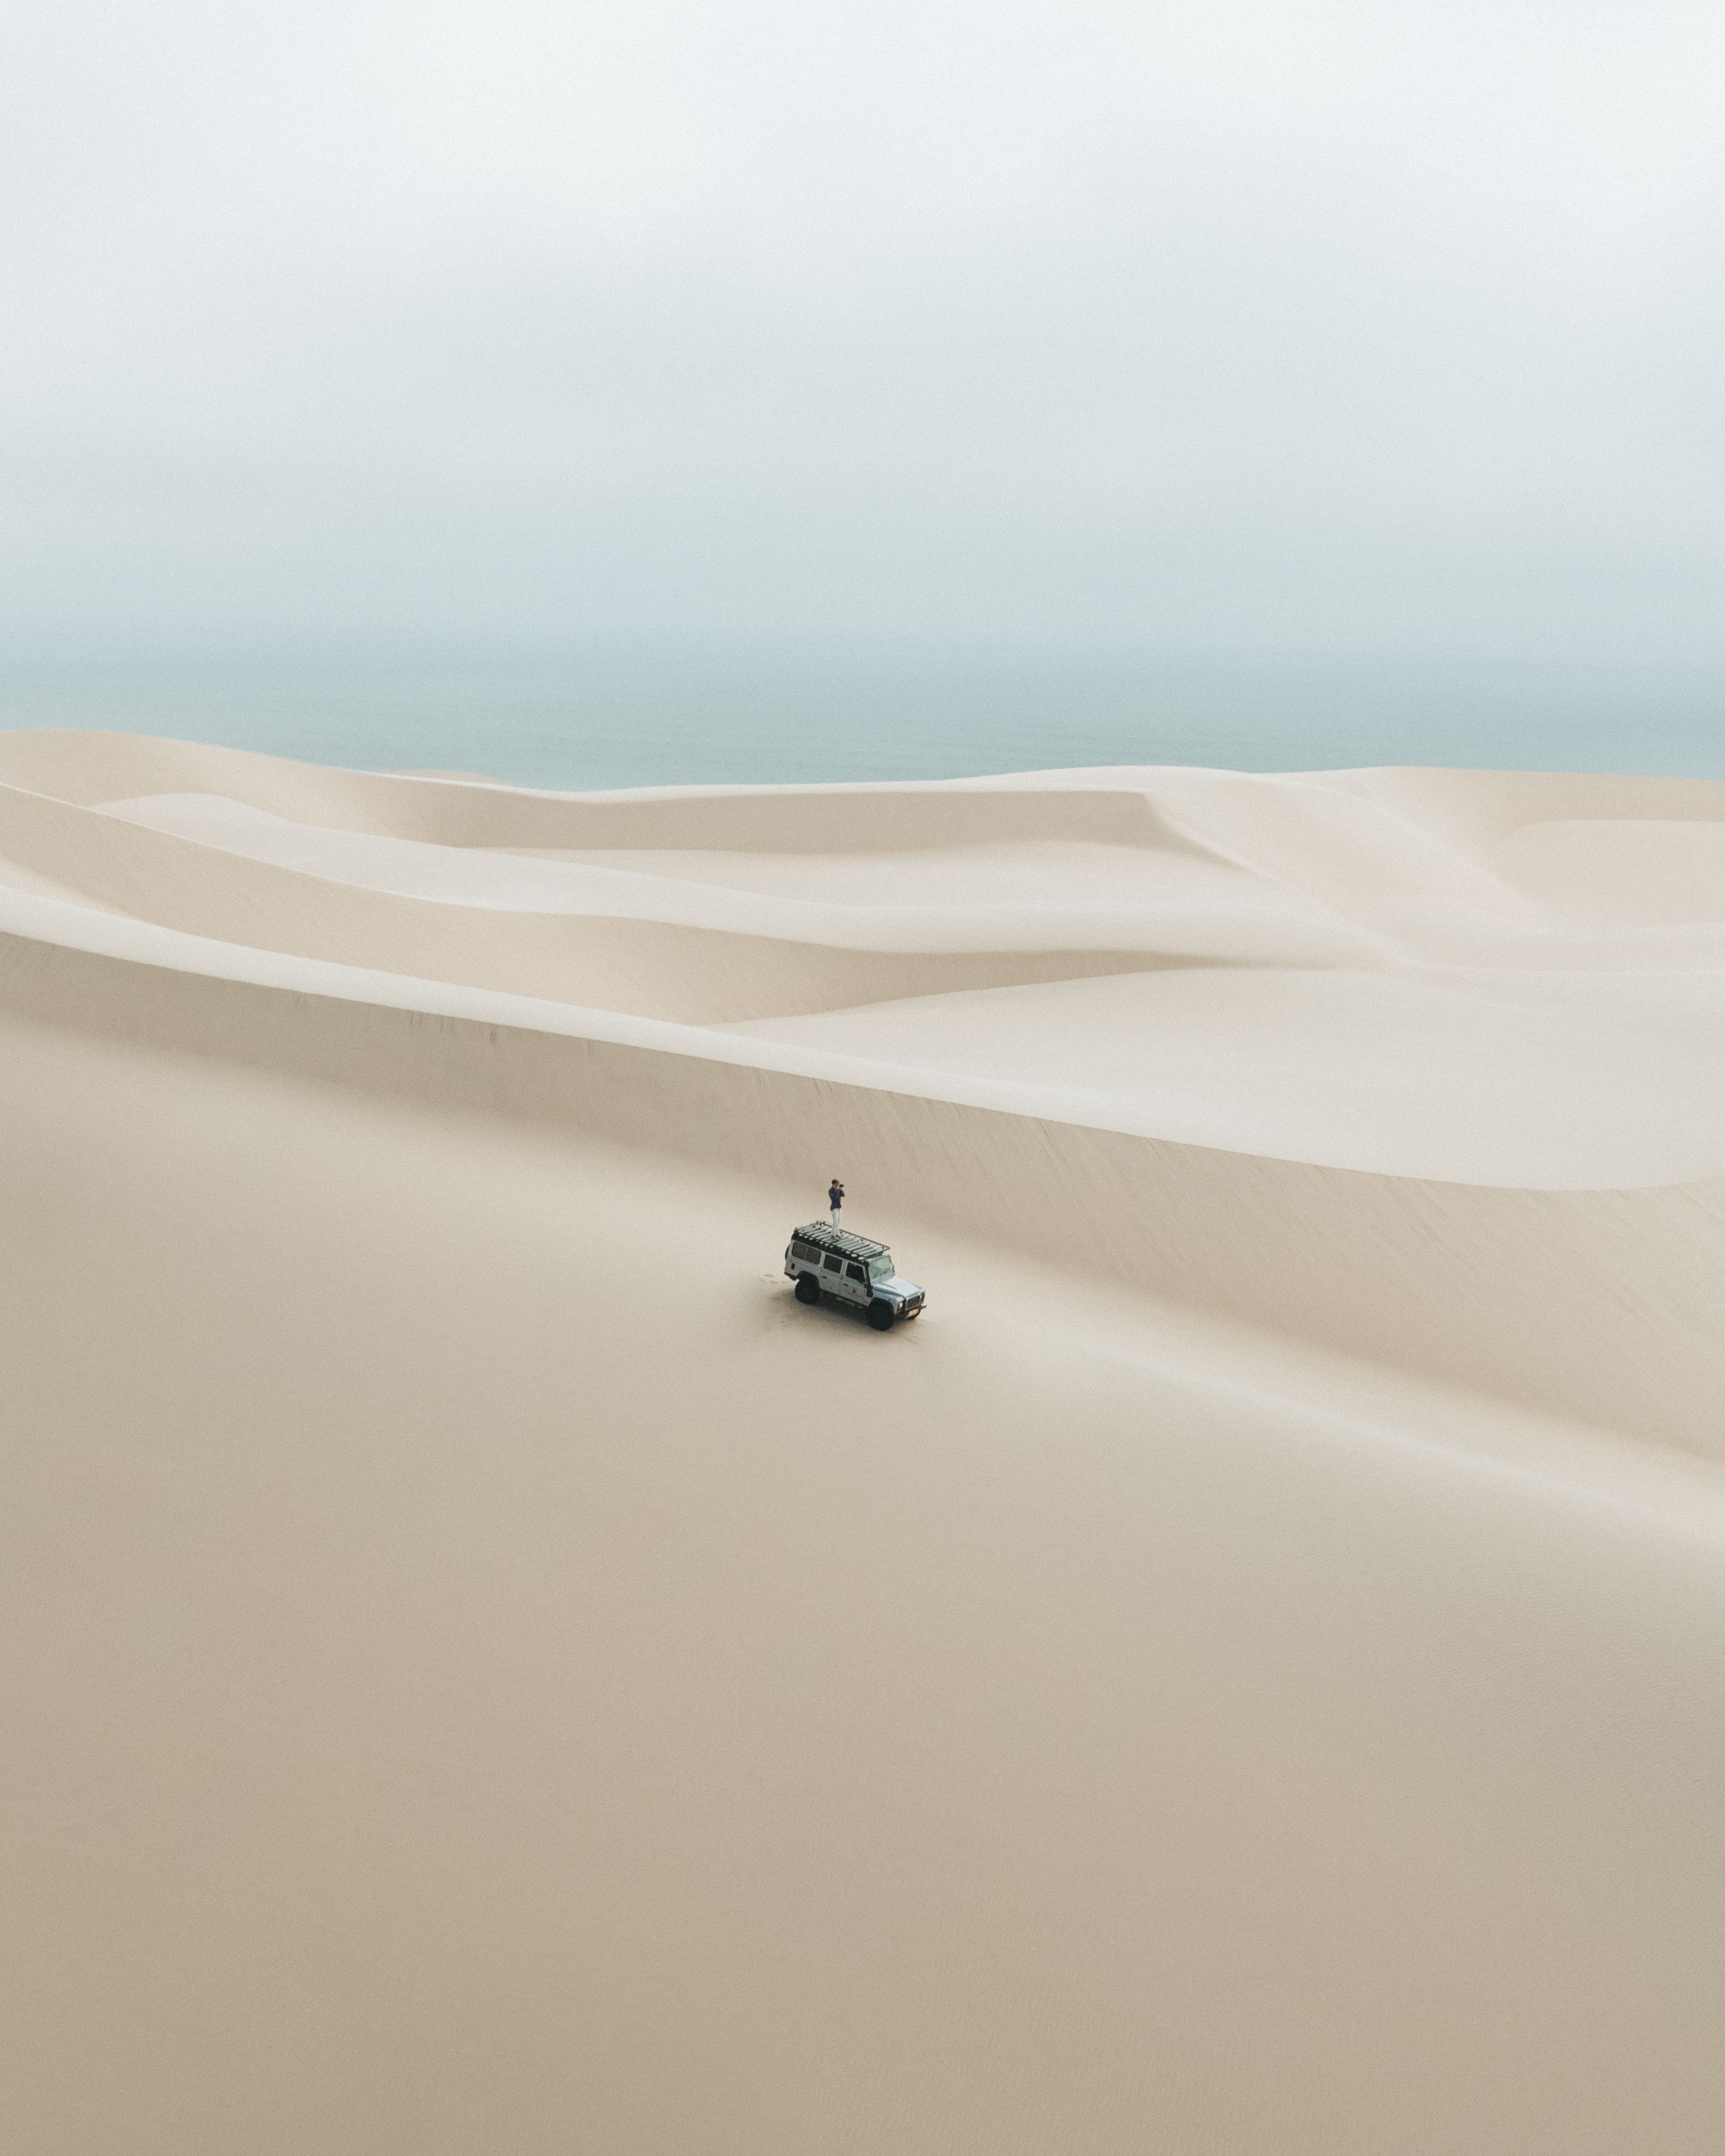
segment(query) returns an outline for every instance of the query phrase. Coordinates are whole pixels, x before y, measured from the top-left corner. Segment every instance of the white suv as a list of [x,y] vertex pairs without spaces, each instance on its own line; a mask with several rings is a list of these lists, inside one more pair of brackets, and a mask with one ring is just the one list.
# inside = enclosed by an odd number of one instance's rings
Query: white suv
[[896,1275],[889,1250],[880,1243],[818,1223],[797,1229],[785,1254],[784,1272],[795,1282],[796,1299],[806,1304],[818,1304],[824,1291],[842,1301],[866,1309],[870,1323],[878,1330],[888,1330],[897,1318],[914,1318],[921,1313],[925,1302],[925,1290]]

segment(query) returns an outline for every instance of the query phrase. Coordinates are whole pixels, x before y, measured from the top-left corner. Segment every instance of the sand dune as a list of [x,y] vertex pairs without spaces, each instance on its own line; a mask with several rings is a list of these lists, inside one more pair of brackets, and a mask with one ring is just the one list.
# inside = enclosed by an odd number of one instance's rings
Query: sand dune
[[[354,773],[126,736],[0,734],[0,1244],[7,1327],[8,2146],[44,2151],[829,2151],[1702,2152],[1717,2143],[1725,1898],[1717,1814],[1725,1620],[1725,786],[1513,774],[1096,770],[937,785],[547,796],[463,778]],[[927,1317],[886,1337],[789,1301],[778,1254],[833,1173],[932,1296]]]

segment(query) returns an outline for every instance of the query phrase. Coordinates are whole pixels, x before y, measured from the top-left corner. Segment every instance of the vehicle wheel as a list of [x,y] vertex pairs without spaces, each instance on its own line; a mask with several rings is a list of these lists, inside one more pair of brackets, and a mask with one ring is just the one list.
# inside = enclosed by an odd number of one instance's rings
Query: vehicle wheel
[[895,1313],[891,1303],[877,1299],[870,1303],[868,1313],[870,1323],[877,1330],[884,1332],[890,1329],[894,1322]]
[[798,1276],[794,1291],[797,1301],[806,1305],[813,1305],[819,1302],[820,1296],[820,1287],[814,1275],[803,1274]]

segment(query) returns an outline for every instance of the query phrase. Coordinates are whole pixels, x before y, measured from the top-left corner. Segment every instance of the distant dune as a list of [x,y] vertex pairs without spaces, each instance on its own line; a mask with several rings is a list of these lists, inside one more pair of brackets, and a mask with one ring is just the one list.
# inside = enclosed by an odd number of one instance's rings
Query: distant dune
[[[1725,2094],[1725,784],[1433,771],[1262,777],[1189,769],[1104,769],[914,785],[541,795],[465,776],[363,774],[130,736],[0,733],[0,1322],[4,1329],[8,2038],[0,2147],[58,2156],[430,2154],[803,2156],[1265,2151],[1265,2156],[1712,2156]],[[834,1173],[930,1303],[891,1334],[792,1301],[780,1257]]]

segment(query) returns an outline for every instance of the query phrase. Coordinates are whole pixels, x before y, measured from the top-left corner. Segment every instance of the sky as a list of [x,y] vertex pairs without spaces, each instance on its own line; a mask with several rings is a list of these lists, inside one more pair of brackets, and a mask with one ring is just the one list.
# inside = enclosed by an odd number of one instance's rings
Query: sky
[[669,634],[1025,639],[1125,647],[1473,651],[1717,659],[1725,652],[1725,8],[1653,1],[1354,5],[1354,0],[747,4],[747,0],[10,0],[0,45],[0,634],[29,637]]

